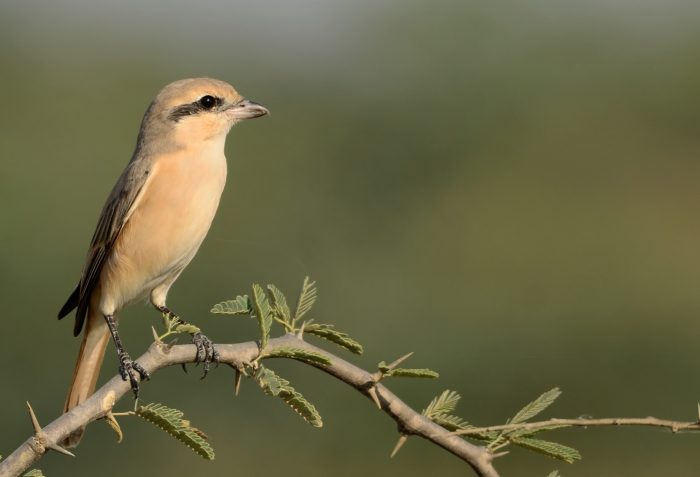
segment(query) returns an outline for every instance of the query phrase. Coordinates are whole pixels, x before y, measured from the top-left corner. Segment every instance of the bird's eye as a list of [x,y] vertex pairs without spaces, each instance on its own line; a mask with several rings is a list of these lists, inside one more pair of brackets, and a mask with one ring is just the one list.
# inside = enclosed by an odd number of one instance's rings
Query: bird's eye
[[204,95],[199,101],[200,105],[205,109],[212,109],[216,104],[216,100],[213,96],[209,95]]

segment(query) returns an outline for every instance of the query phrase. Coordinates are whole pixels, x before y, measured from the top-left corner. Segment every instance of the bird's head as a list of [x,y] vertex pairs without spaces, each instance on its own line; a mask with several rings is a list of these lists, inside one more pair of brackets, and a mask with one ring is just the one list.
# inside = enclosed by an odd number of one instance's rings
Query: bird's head
[[210,78],[194,78],[176,81],[164,87],[157,95],[146,114],[142,128],[154,129],[160,133],[164,133],[180,142],[191,142],[225,137],[232,126],[241,120],[254,118],[269,114],[268,110],[261,105],[244,98],[228,83]]

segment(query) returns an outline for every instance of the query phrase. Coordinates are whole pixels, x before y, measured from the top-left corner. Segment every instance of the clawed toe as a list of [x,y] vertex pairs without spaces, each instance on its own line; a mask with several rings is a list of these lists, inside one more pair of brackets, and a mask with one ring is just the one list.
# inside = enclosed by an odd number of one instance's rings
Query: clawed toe
[[128,354],[124,353],[119,357],[120,361],[119,373],[123,380],[129,382],[136,399],[138,399],[139,393],[139,380],[146,380],[150,379],[150,374],[138,363],[130,359]]
[[139,374],[142,381],[145,380],[150,380],[150,373],[147,372],[140,364],[136,362],[132,362],[132,366],[134,370],[136,370]]
[[213,361],[218,367],[219,359],[219,354],[211,340],[200,332],[193,334],[193,344],[195,344],[197,352],[195,360],[196,366],[200,363],[204,363],[202,380],[207,376],[210,366]]

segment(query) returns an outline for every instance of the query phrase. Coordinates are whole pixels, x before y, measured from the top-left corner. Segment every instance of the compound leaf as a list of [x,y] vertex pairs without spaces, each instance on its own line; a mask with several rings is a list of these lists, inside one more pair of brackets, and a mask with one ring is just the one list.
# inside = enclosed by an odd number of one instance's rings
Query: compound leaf
[[271,295],[273,307],[275,312],[280,319],[286,323],[291,323],[291,312],[284,295],[277,287],[271,284],[268,284],[267,287]]
[[445,390],[441,395],[434,398],[422,412],[422,414],[432,420],[433,418],[442,414],[448,414],[454,410],[461,397],[457,392],[449,390]]
[[519,437],[511,441],[517,445],[546,455],[563,461],[568,463],[572,463],[576,460],[581,460],[581,455],[578,450],[558,443],[537,439],[525,437]]
[[136,414],[142,418],[160,428],[190,448],[205,459],[213,460],[215,455],[212,447],[207,441],[206,435],[196,428],[192,427],[188,421],[183,419],[183,412],[158,403],[151,403],[137,408]]
[[294,317],[295,322],[301,319],[313,306],[317,298],[317,290],[315,286],[315,282],[311,281],[307,275],[304,280],[301,292],[298,301]]
[[249,297],[246,295],[238,296],[233,300],[224,301],[214,305],[210,311],[215,314],[225,314],[238,315],[249,314],[252,312],[252,308]]
[[431,378],[438,378],[440,374],[428,368],[394,368],[384,373],[384,376],[401,377]]
[[542,412],[554,402],[561,394],[561,390],[556,387],[544,393],[521,409],[510,421],[510,423],[515,424],[524,422]]
[[258,383],[265,393],[270,395],[279,397],[307,422],[315,427],[323,427],[322,419],[316,408],[289,384],[289,381],[279,376],[271,370],[261,366],[255,377]]
[[283,347],[265,353],[263,357],[284,357],[298,360],[313,364],[327,366],[331,364],[330,359],[323,354],[298,348],[290,347]]
[[257,284],[253,284],[252,288],[253,292],[253,305],[260,324],[261,336],[261,349],[264,349],[269,339],[269,335],[273,319],[272,312],[266,293],[261,286]]
[[305,325],[304,332],[315,335],[332,342],[344,348],[353,353],[360,355],[363,353],[363,348],[361,344],[345,333],[334,329],[334,326],[329,324],[322,324],[313,323]]

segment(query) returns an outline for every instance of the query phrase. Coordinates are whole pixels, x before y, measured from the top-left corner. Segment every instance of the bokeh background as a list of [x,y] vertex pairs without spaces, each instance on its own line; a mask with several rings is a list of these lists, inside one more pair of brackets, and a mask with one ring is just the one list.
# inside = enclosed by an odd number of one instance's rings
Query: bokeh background
[[[72,319],[58,323],[54,317],[77,279],[102,203],[132,152],[142,113],[159,88],[174,79],[206,75],[230,81],[245,95],[268,106],[273,116],[236,126],[228,140],[229,180],[215,223],[201,251],[171,292],[169,305],[221,343],[254,339],[254,322],[208,315],[211,304],[248,291],[251,282],[275,283],[293,298],[306,274],[317,280],[321,296],[313,315],[350,333],[366,346],[366,355],[353,360],[368,368],[414,350],[412,365],[432,367],[443,374],[438,381],[395,381],[389,385],[418,410],[446,387],[462,392],[459,414],[477,425],[499,424],[539,393],[558,385],[565,391],[549,416],[656,416],[693,420],[700,395],[700,185],[700,3],[691,1],[433,1],[105,2],[4,0],[0,6],[0,298],[3,320],[0,353],[0,454],[7,454],[28,436],[30,428],[23,401],[30,400],[44,424],[59,414],[80,340],[71,337]],[[143,399],[178,407],[211,437],[218,458],[208,463],[137,418],[122,419],[126,442],[116,445],[112,431],[100,422],[91,426],[75,460],[51,453],[39,462],[46,475],[384,475],[466,475],[465,464],[428,443],[413,438],[393,461],[387,457],[397,437],[394,423],[345,385],[297,363],[275,363],[274,367],[314,402],[326,420],[322,431],[309,427],[281,403],[244,381],[241,396],[233,399],[231,371],[220,368],[204,381],[175,369],[164,370],[143,388]],[[558,432],[550,437],[580,449],[585,460],[572,466],[516,449],[497,463],[504,476],[542,476],[557,468],[565,476],[698,475],[700,436],[637,429],[594,429]],[[148,344],[159,316],[147,305],[135,305],[123,313],[121,329],[129,351],[137,357]],[[102,379],[116,373],[116,360],[110,348]]]

